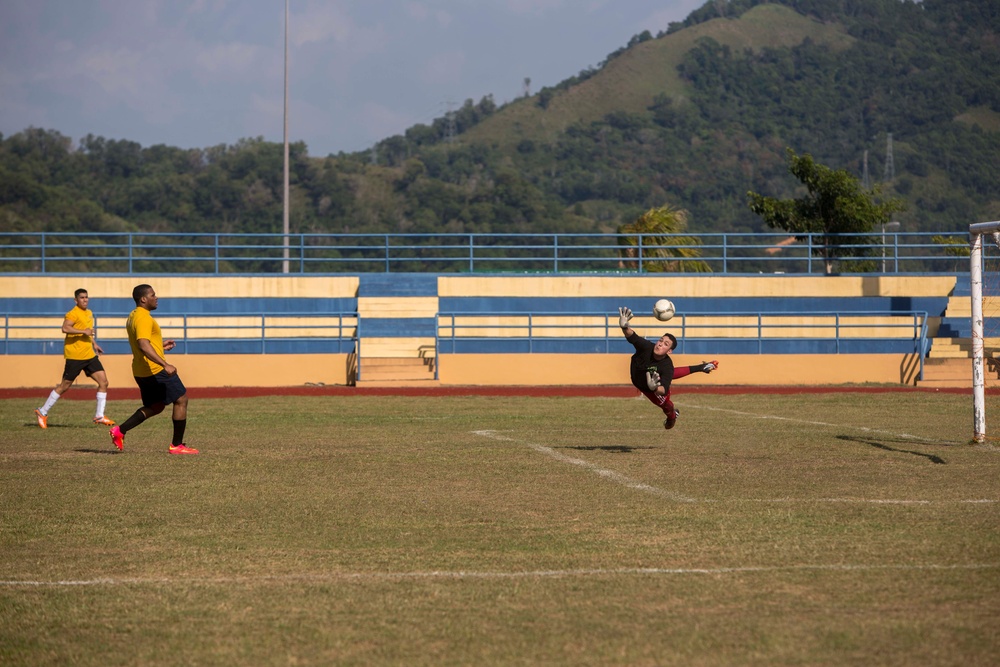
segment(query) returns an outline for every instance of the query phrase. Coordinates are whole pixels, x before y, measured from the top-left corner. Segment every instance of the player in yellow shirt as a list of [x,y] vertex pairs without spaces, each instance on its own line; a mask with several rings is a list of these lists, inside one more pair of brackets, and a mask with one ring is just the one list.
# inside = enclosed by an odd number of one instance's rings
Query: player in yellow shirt
[[107,375],[98,355],[103,354],[103,350],[95,341],[95,318],[89,307],[89,295],[86,289],[76,289],[74,294],[75,306],[65,315],[61,331],[65,334],[64,349],[65,364],[62,379],[42,406],[35,410],[38,426],[47,429],[47,419],[49,412],[58,400],[72,385],[81,372],[98,383],[96,398],[96,410],[93,424],[114,426],[115,422],[104,415],[107,400],[108,382]]
[[198,450],[186,446],[183,441],[185,431],[188,400],[186,390],[177,373],[177,369],[165,360],[165,352],[175,348],[175,343],[171,340],[163,341],[160,327],[150,313],[158,308],[158,299],[151,285],[142,284],[135,287],[132,294],[136,306],[127,319],[126,328],[133,357],[132,369],[135,380],[139,388],[143,406],[119,426],[113,426],[110,432],[113,444],[121,451],[124,446],[124,434],[147,419],[162,412],[167,404],[172,404],[173,435],[169,449],[170,454],[199,454]]

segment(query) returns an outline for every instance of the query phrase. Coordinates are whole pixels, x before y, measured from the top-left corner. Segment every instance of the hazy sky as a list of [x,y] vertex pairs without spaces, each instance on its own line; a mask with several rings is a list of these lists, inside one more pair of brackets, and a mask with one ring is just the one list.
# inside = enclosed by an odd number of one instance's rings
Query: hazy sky
[[[206,147],[258,136],[277,143],[283,140],[284,0],[0,0],[0,132],[7,136],[31,126],[55,130],[76,140],[89,133],[107,138],[184,147]],[[290,0],[289,42],[290,140],[306,142],[312,156],[364,149],[415,124],[428,123],[471,98],[476,102],[489,93],[499,105],[520,96],[527,76],[533,93],[597,64],[644,29],[655,35],[706,2],[695,0]]]

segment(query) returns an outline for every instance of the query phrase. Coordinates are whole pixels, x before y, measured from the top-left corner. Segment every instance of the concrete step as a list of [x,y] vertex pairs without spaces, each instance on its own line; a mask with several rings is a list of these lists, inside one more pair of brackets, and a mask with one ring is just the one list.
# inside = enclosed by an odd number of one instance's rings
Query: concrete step
[[416,357],[378,357],[361,359],[360,372],[361,379],[356,385],[374,386],[370,382],[434,381],[434,371],[431,359],[424,359]]
[[924,388],[969,388],[971,391],[971,378],[966,380],[953,380],[927,379],[918,381],[917,386]]
[[398,388],[402,387],[409,388],[427,388],[440,386],[440,381],[431,379],[425,380],[389,380],[368,379],[355,382],[355,386],[367,388],[374,387],[387,387]]
[[[929,357],[933,359],[948,358],[972,358],[972,338],[935,338]],[[991,337],[984,339],[984,354],[987,358],[994,357],[1000,357],[1000,338]]]
[[373,358],[367,357],[362,360],[364,368],[377,368],[392,367],[396,368],[411,367],[417,367],[424,368],[428,366],[432,359],[426,359],[414,357],[375,357]]
[[929,381],[951,381],[956,380],[961,381],[970,386],[972,381],[972,360],[968,358],[954,358],[932,359],[924,360],[924,380],[918,383],[922,385]]

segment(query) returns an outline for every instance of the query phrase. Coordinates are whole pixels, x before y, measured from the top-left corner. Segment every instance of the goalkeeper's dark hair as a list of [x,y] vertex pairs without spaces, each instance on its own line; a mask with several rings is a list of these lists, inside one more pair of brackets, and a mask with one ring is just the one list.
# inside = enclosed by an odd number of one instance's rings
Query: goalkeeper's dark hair
[[675,350],[677,345],[677,340],[675,336],[669,333],[666,333],[662,336],[669,338],[672,344],[671,349],[671,350]]
[[141,284],[136,286],[135,286],[132,292],[132,297],[136,305],[138,306],[142,298],[147,295],[153,290],[152,286],[145,284]]
[[89,294],[87,290],[83,288],[81,288],[74,291],[74,299],[79,298],[81,294]]

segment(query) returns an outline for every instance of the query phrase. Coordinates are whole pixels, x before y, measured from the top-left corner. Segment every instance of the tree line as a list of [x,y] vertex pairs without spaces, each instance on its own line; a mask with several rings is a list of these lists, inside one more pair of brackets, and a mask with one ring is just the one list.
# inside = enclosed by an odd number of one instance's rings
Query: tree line
[[[380,141],[371,151],[315,157],[302,142],[291,144],[291,226],[301,233],[421,233],[616,232],[651,209],[666,206],[687,211],[687,233],[763,231],[767,224],[751,208],[748,191],[779,198],[794,196],[800,185],[787,172],[786,149],[814,156],[817,162],[861,176],[861,156],[868,150],[872,180],[882,182],[888,133],[894,135],[894,177],[881,183],[888,196],[898,197],[906,208],[898,215],[908,230],[954,232],[973,222],[1000,217],[996,185],[1000,180],[1000,13],[994,0],[783,0],[779,2],[815,20],[837,24],[852,40],[842,49],[808,39],[796,46],[737,51],[708,36],[684,54],[677,70],[686,88],[685,98],[656,93],[644,111],[611,109],[596,121],[575,121],[544,139],[510,136],[501,141],[471,141],[467,132],[513,110],[489,97],[467,101],[453,114]],[[53,129],[29,128],[0,139],[0,228],[6,231],[145,231],[278,233],[282,223],[282,145],[255,138],[201,149],[184,149],[88,135],[76,142]],[[600,81],[606,65],[630,49],[647,48],[681,30],[713,20],[735,20],[762,2],[734,0],[708,4],[655,38],[644,32],[597,67],[588,69],[531,100],[540,108],[579,85]]]

